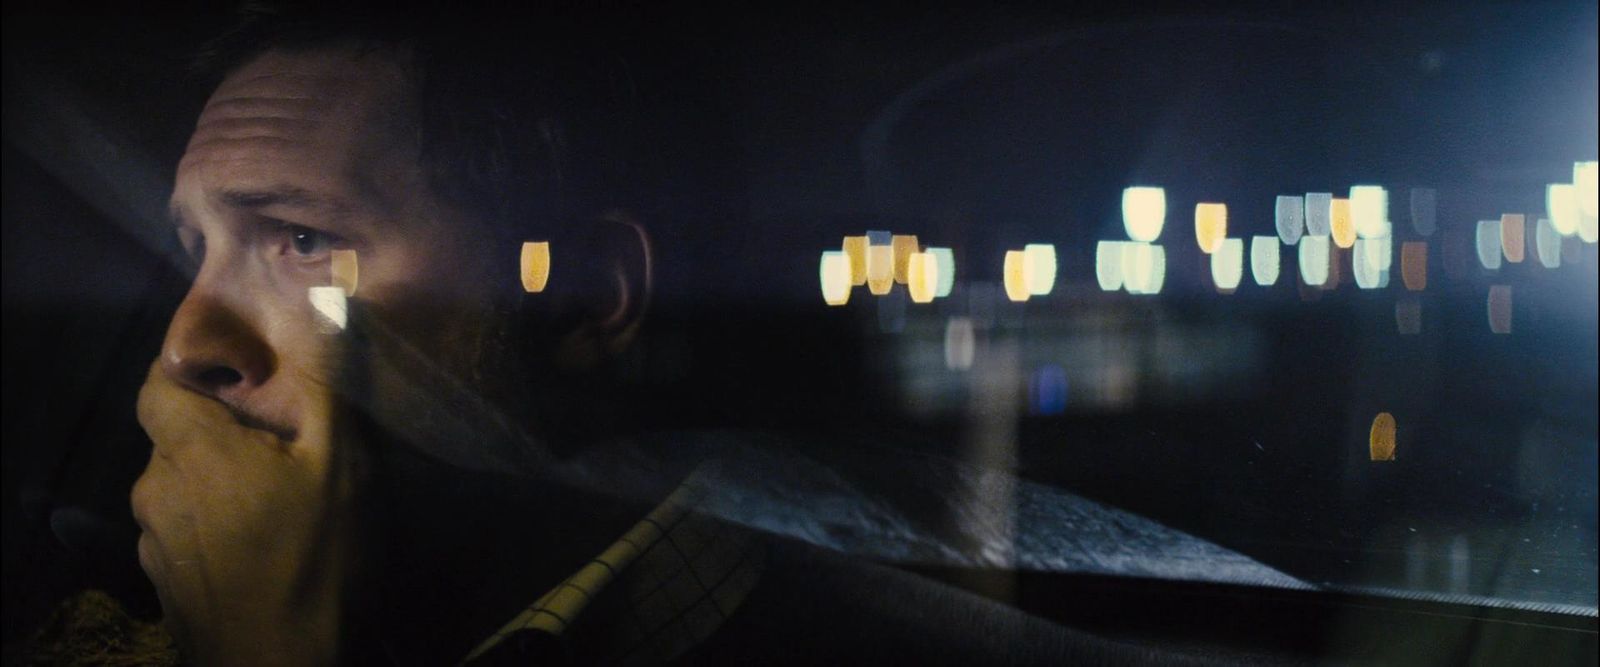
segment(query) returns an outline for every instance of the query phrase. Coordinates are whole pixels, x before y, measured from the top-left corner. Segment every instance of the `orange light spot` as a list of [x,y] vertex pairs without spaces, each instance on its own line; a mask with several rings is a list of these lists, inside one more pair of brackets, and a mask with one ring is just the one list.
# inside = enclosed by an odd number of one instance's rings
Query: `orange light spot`
[[858,236],[846,236],[843,240],[842,249],[848,257],[850,273],[850,285],[855,286],[861,286],[866,284],[868,276],[867,271],[867,255],[868,241],[865,235]]
[[1225,204],[1219,203],[1198,203],[1195,209],[1195,232],[1197,244],[1204,253],[1209,255],[1220,248],[1227,232],[1227,209]]
[[907,284],[909,277],[909,267],[910,257],[919,251],[917,236],[911,235],[893,235],[891,241],[893,268],[893,279],[896,284]]
[[353,297],[357,290],[359,282],[359,266],[356,251],[347,249],[332,250],[330,263],[332,284],[342,288],[346,297]]
[[1330,228],[1333,241],[1338,248],[1347,249],[1353,246],[1357,237],[1357,232],[1351,214],[1350,200],[1343,198],[1335,198],[1331,200],[1330,211]]
[[1394,416],[1387,412],[1380,412],[1375,417],[1371,426],[1369,438],[1369,453],[1371,461],[1391,461],[1395,459],[1397,425]]
[[526,242],[521,245],[520,266],[520,273],[523,289],[529,293],[537,293],[543,291],[547,285],[550,271],[550,244],[546,242]]
[[1025,269],[1025,252],[1020,250],[1012,250],[1005,253],[1003,266],[1004,286],[1006,294],[1009,300],[1015,302],[1026,302],[1030,296],[1027,283]]

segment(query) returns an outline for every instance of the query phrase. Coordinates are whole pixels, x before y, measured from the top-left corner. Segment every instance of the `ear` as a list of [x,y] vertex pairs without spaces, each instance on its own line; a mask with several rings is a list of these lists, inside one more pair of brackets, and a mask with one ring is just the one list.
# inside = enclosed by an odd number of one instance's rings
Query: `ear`
[[[645,226],[625,210],[611,210],[593,220],[591,224],[576,232],[583,237],[568,245],[573,255],[553,262],[557,268],[567,268],[570,282],[563,290],[579,301],[579,319],[564,335],[558,345],[557,364],[567,370],[578,371],[587,370],[626,349],[637,336],[653,294],[653,243]],[[561,278],[552,274],[552,284]],[[552,247],[553,257],[559,251]]]

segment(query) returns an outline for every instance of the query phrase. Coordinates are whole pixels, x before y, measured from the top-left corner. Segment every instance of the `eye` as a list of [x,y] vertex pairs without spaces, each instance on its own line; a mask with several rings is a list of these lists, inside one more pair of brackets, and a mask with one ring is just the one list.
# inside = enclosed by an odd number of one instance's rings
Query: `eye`
[[299,225],[289,224],[283,224],[283,231],[287,238],[288,250],[295,256],[301,259],[310,260],[320,259],[332,250],[340,240],[334,235]]

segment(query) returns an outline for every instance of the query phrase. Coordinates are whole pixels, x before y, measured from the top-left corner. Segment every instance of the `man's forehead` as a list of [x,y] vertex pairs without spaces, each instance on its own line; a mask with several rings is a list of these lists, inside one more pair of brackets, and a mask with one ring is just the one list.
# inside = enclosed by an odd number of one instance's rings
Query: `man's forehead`
[[209,116],[227,116],[242,110],[256,108],[267,112],[275,108],[286,112],[300,114],[326,114],[347,111],[361,112],[366,103],[395,103],[403,95],[405,82],[397,60],[385,52],[332,47],[328,48],[293,52],[276,50],[261,54],[228,76],[212,95],[201,115],[201,123]]

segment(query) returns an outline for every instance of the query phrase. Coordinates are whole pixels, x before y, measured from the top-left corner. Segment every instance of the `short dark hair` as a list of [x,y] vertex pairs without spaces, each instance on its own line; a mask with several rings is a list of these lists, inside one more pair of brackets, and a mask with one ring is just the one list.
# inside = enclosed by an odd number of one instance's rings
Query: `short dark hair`
[[365,50],[394,50],[401,56],[412,86],[412,127],[429,185],[443,201],[490,225],[500,240],[537,237],[552,230],[543,227],[598,213],[602,207],[634,205],[626,159],[634,122],[634,91],[624,58],[608,41],[620,41],[619,15],[586,7],[548,6],[531,13],[480,8],[468,12],[459,7],[407,8],[364,3],[329,3],[313,1],[248,2],[239,8],[235,25],[204,45],[195,60],[195,71],[215,83],[259,55],[274,50],[294,51],[348,45]]

